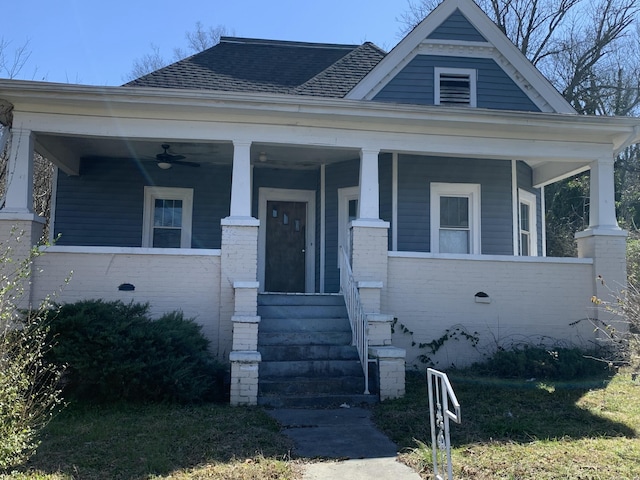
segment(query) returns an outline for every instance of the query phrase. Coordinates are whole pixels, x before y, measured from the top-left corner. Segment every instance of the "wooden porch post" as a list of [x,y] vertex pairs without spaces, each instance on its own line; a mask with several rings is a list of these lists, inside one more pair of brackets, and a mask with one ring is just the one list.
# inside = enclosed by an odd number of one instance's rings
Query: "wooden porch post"
[[358,219],[379,219],[379,184],[378,161],[379,149],[361,149],[360,154],[361,161],[360,164],[360,201]]
[[614,167],[614,159],[611,157],[592,162],[590,166],[590,202],[589,225],[589,230],[612,230],[617,231],[621,230],[617,222],[615,208]]
[[33,213],[33,174],[34,136],[31,130],[14,128],[12,132],[6,179],[6,192],[5,203],[2,211],[6,213]]
[[233,141],[234,148],[232,174],[232,181],[230,211],[230,217],[235,218],[235,217],[246,218],[251,217],[251,177],[250,154],[251,141]]

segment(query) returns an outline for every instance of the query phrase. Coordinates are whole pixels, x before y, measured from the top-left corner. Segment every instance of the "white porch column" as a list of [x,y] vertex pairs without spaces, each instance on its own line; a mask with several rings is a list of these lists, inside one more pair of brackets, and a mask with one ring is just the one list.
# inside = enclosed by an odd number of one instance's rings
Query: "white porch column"
[[33,209],[33,174],[34,136],[31,130],[16,128],[12,130],[11,144],[7,168],[6,183],[6,191],[5,204],[2,211],[6,213],[20,213],[25,214],[32,213]]
[[615,208],[614,167],[614,158],[604,158],[591,163],[590,168],[590,203],[589,226],[589,230],[620,230],[617,222]]
[[379,219],[379,186],[378,163],[379,149],[361,149],[360,154],[361,161],[360,164],[360,198],[358,219]]
[[257,314],[257,293],[259,285],[257,281],[258,228],[260,222],[251,216],[251,188],[250,141],[233,140],[234,146],[230,208],[230,216],[222,219],[220,312],[219,355],[228,352],[231,365],[231,405],[253,405],[257,403],[260,354],[257,350],[257,334],[259,318]]
[[367,313],[379,313],[381,306],[381,292],[386,282],[387,275],[388,235],[389,224],[379,219],[379,184],[378,161],[379,149],[371,149],[363,148],[360,152],[360,190],[358,218],[351,222],[351,258],[353,274],[359,286],[365,286],[360,289],[361,300]]
[[232,174],[232,181],[230,211],[230,217],[235,218],[246,218],[251,217],[251,177],[250,154],[251,141],[233,141],[234,148]]
[[[585,231],[576,233],[579,257],[593,259],[593,295],[606,302],[615,302],[617,298],[626,287],[627,282],[626,259],[626,237],[627,233],[618,226],[615,212],[614,163],[613,158],[605,158],[592,163],[590,175],[590,203],[589,226]],[[624,329],[626,325],[622,318],[617,318],[609,312],[594,306],[592,316],[614,326],[618,330]]]

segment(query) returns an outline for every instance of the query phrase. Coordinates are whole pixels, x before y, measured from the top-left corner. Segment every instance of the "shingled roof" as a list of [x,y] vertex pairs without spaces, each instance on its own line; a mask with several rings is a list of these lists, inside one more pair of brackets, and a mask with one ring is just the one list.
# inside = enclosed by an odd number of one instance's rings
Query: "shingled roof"
[[204,51],[184,59],[127,83],[126,86],[218,90],[240,92],[263,92],[340,98],[344,96],[385,56],[385,52],[370,42],[358,45],[324,44],[226,37],[222,37],[219,44]]

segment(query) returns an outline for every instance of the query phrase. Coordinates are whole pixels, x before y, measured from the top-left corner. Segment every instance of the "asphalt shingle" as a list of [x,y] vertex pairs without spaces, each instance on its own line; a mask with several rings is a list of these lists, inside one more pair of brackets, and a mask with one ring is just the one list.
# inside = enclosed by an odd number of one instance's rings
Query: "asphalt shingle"
[[224,91],[278,93],[331,97],[343,97],[384,57],[385,52],[369,42],[359,45],[321,44],[226,37],[222,37],[220,43],[204,51],[179,61],[130,82],[126,86],[220,90]]

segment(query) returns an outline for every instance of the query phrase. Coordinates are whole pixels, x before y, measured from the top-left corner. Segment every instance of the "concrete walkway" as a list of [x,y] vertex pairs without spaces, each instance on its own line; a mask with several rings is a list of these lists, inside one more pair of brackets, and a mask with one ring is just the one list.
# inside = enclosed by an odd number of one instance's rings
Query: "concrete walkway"
[[371,411],[354,407],[335,409],[283,409],[267,410],[267,412],[281,424],[284,433],[294,441],[294,453],[300,457],[322,460],[305,466],[304,480],[326,480],[330,479],[361,480],[375,479],[380,480],[420,480],[420,476],[411,469],[396,460],[397,446],[374,426],[371,420]]

